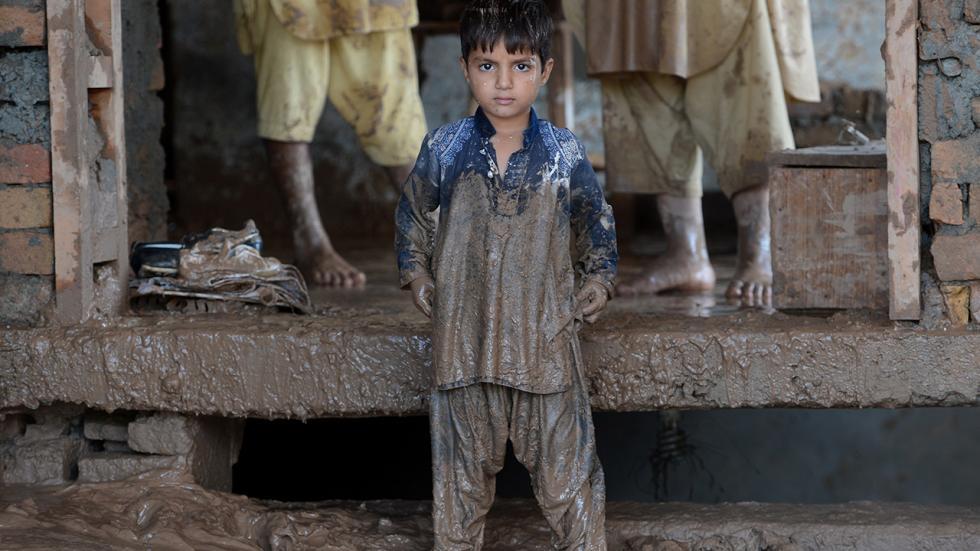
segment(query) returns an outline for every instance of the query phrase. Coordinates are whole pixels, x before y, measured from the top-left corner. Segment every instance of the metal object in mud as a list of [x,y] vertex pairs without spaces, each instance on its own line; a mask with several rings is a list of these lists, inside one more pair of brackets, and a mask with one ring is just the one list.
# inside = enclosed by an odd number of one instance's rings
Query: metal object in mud
[[244,229],[237,231],[215,228],[201,234],[189,236],[180,242],[135,244],[131,258],[131,264],[138,277],[131,282],[132,297],[162,296],[219,301],[233,301],[286,308],[303,313],[311,313],[313,309],[305,282],[298,268],[261,255],[261,236],[253,221],[248,220]]

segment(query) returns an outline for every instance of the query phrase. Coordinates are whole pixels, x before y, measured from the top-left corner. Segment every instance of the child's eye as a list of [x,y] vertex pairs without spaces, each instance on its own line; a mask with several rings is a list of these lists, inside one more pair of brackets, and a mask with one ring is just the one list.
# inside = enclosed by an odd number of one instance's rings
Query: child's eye
[[480,71],[489,71],[493,69],[493,65],[489,63],[484,63],[479,66]]
[[520,63],[515,66],[515,67],[518,71],[523,72],[530,70],[530,66],[528,64],[524,63]]

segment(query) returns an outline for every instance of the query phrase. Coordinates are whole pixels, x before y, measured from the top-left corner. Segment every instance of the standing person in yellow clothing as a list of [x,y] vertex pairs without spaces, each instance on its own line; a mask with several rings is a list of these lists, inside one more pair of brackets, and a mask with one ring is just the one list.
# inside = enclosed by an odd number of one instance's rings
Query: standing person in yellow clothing
[[427,130],[419,92],[414,48],[410,28],[418,23],[416,0],[236,0],[235,7],[239,44],[244,53],[254,55],[257,83],[258,133],[265,142],[273,177],[281,191],[291,223],[297,262],[309,281],[320,285],[344,287],[362,286],[366,280],[364,274],[349,264],[335,251],[322,223],[314,195],[314,181],[309,146],[327,98],[356,132],[368,157],[385,168],[398,188],[407,179]]
[[786,99],[820,101],[807,0],[563,0],[566,17],[586,46],[590,74],[601,77],[603,93],[603,118],[608,188],[614,191],[655,194],[667,241],[667,252],[649,263],[640,277],[622,282],[616,289],[625,294],[654,293],[669,290],[706,291],[714,287],[715,275],[707,255],[700,200],[703,156],[715,168],[722,191],[732,200],[738,224],[738,256],[735,275],[725,294],[751,305],[769,305],[772,281],[765,157],[767,152],[795,147],[786,106]]

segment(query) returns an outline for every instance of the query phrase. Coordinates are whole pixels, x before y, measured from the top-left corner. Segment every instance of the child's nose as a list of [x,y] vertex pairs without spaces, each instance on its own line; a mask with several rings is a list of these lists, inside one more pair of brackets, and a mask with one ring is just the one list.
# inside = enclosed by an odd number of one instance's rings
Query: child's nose
[[510,89],[512,86],[512,79],[507,71],[499,71],[496,83],[496,87],[499,89]]

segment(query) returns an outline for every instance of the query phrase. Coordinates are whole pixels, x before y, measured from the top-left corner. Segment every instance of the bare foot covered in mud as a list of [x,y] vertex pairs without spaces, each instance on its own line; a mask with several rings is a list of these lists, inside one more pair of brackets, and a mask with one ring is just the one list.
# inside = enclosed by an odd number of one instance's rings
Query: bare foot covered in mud
[[366,282],[365,275],[351,265],[335,251],[322,223],[314,192],[314,181],[308,143],[298,142],[283,142],[265,140],[268,157],[273,178],[280,191],[284,206],[290,222],[297,259],[296,264],[300,269],[308,285],[347,288],[362,287]]
[[700,293],[712,290],[715,283],[715,274],[709,260],[705,240],[700,197],[678,197],[662,194],[657,196],[657,205],[667,242],[667,252],[650,262],[644,269],[642,275],[625,281],[617,286],[617,292],[622,295],[653,294],[671,290]]
[[769,195],[767,186],[759,186],[736,194],[732,199],[738,225],[738,256],[735,274],[726,291],[726,298],[751,307],[772,308],[772,271],[769,202]]
[[617,293],[624,296],[647,294],[654,294],[666,291],[676,291],[694,293],[710,292],[713,288],[715,283],[715,272],[707,259],[685,258],[674,255],[666,254],[655,259],[645,267],[642,274],[621,283],[616,287]]
[[329,287],[346,288],[363,287],[366,283],[366,277],[364,273],[354,267],[333,250],[326,250],[318,254],[311,255],[307,261],[297,261],[297,264],[304,276],[308,285]]

